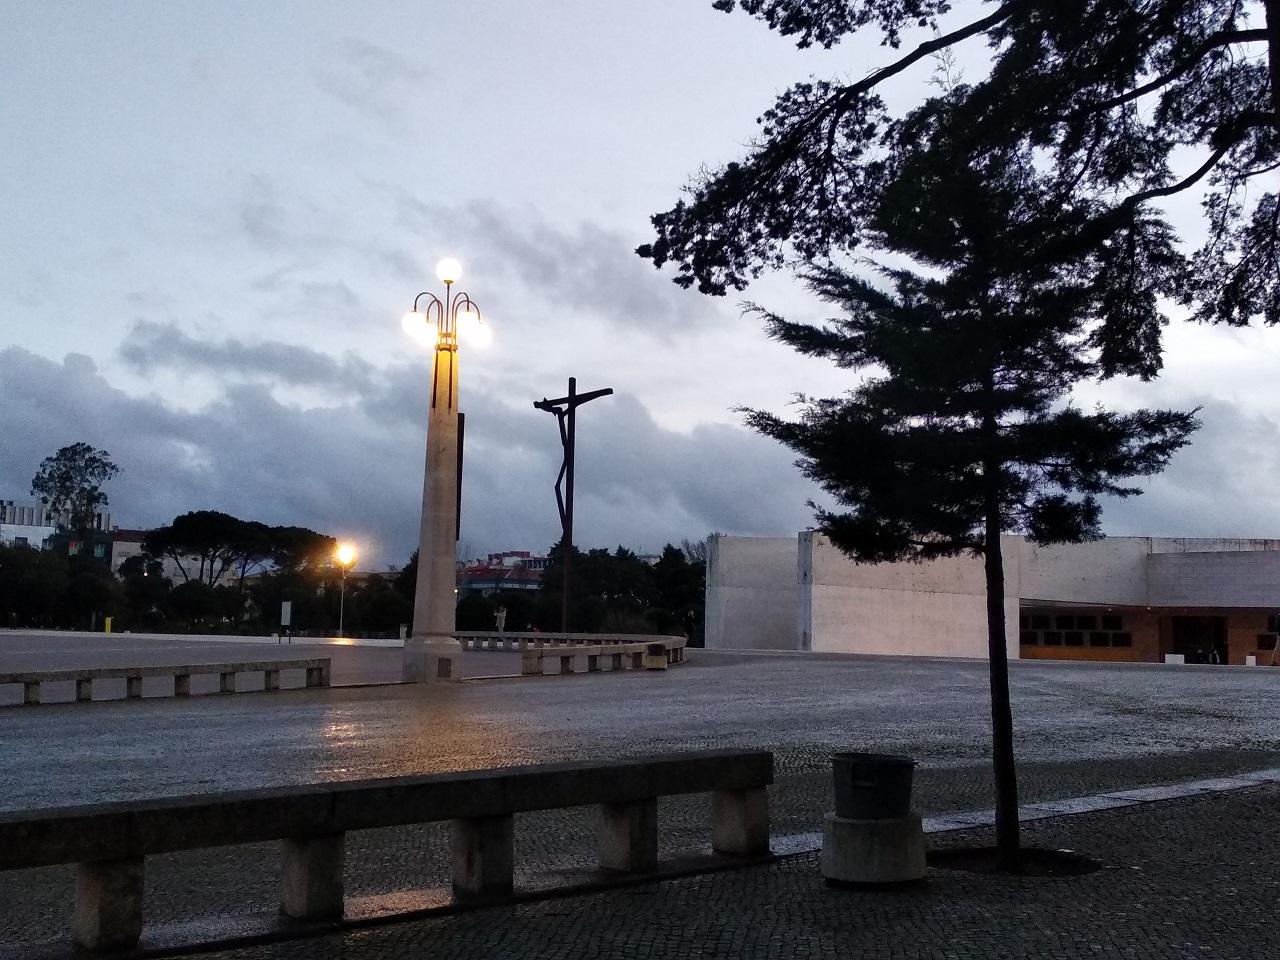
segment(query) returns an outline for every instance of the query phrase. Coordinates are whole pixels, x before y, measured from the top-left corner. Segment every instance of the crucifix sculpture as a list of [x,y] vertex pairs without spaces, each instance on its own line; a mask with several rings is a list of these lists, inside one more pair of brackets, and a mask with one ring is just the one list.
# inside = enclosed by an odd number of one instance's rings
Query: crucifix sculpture
[[576,393],[576,378],[570,377],[568,383],[568,396],[551,400],[545,398],[534,403],[535,408],[554,414],[557,418],[564,457],[555,487],[557,502],[562,526],[563,566],[561,632],[569,632],[570,625],[569,614],[570,609],[573,531],[575,424],[577,407],[591,400],[613,394],[612,387],[581,394]]

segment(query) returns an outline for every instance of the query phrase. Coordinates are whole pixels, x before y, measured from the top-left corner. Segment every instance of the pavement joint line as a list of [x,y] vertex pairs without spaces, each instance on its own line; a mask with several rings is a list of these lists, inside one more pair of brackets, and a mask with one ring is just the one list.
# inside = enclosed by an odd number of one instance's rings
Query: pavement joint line
[[[1280,782],[1280,767],[1205,780],[1189,781],[1157,787],[1107,792],[1086,796],[1047,801],[1019,807],[1019,823],[1070,816],[1223,792],[1254,788],[1272,782]],[[922,818],[923,832],[928,835],[954,832],[995,825],[995,810],[949,812]],[[823,834],[820,830],[774,837],[771,842],[772,852],[781,858],[816,853],[822,850]]]

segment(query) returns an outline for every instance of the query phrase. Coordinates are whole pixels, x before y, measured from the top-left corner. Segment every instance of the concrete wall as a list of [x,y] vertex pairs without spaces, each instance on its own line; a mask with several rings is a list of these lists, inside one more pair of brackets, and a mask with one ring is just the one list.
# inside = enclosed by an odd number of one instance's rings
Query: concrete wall
[[797,538],[761,538],[712,535],[708,540],[705,631],[706,647],[720,649],[798,649],[797,611],[800,592],[797,583]]
[[[921,563],[855,564],[819,533],[800,534],[800,582],[809,587],[810,603],[801,602],[801,646],[815,651],[902,655],[971,657],[987,657],[986,589],[983,560],[972,557],[956,557]],[[1010,657],[1018,657],[1018,539],[1005,537],[1005,590],[1006,648]]]
[[1155,553],[1148,558],[1149,604],[1165,606],[1212,607],[1280,607],[1280,551],[1272,550],[1181,553]]
[[1108,538],[1094,542],[1041,547],[1018,538],[1020,543],[1022,596],[1023,600],[1098,604],[1143,605],[1148,604],[1147,561],[1152,542],[1149,538]]

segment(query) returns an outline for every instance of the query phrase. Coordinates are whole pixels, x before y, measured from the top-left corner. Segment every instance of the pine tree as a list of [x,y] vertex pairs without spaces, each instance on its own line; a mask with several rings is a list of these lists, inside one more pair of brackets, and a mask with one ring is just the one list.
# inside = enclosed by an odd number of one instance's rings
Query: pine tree
[[801,397],[802,415],[793,422],[759,410],[747,410],[749,425],[799,452],[798,466],[838,502],[840,510],[816,510],[817,527],[856,562],[923,560],[962,554],[982,556],[985,566],[998,856],[1001,869],[1016,870],[1019,850],[1017,793],[1006,649],[1001,533],[1023,533],[1037,543],[1079,542],[1100,537],[1100,496],[1135,496],[1126,479],[1158,472],[1198,425],[1192,414],[1169,411],[1085,412],[1070,403],[1073,386],[1106,373],[1097,332],[1122,312],[1143,326],[1159,326],[1158,298],[1177,277],[1158,265],[1175,261],[1164,225],[1151,219],[1144,230],[1151,265],[1144,288],[1118,300],[1109,284],[1099,282],[1111,253],[1092,244],[1093,208],[1061,203],[1051,176],[1037,172],[1032,151],[1019,146],[992,150],[954,135],[967,90],[928,103],[899,128],[899,160],[885,168],[879,206],[868,218],[869,247],[913,266],[873,266],[869,278],[845,267],[811,264],[802,275],[817,296],[839,307],[843,315],[822,325],[792,322],[756,308],[772,337],[800,352],[863,374],[847,396],[823,399]]

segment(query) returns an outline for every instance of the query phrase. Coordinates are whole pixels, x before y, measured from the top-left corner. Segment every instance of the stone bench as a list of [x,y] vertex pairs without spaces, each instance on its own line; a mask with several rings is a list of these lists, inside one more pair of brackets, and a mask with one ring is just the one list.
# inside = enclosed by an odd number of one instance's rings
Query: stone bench
[[456,633],[455,637],[465,650],[519,650],[570,647],[623,645],[644,641],[670,641],[682,638],[665,636],[625,634],[565,633],[473,631]]
[[682,637],[645,638],[638,642],[586,646],[529,648],[522,653],[522,676],[536,676],[545,674],[545,662],[549,659],[559,659],[559,673],[573,673],[575,657],[586,657],[588,673],[601,671],[601,657],[609,656],[612,671],[629,667],[635,669],[666,669],[669,664],[684,662],[686,639]]
[[221,693],[234,693],[236,689],[236,674],[262,672],[264,676],[264,690],[278,690],[280,671],[294,669],[305,670],[306,687],[330,686],[331,658],[303,659],[129,667],[109,667],[0,673],[0,684],[22,684],[24,692],[23,703],[29,705],[39,704],[42,683],[74,681],[76,701],[91,701],[93,680],[122,679],[126,680],[126,700],[142,697],[142,681],[144,677],[173,676],[175,697],[190,695],[190,677],[197,674],[219,674]]
[[315,785],[4,813],[0,813],[0,871],[74,863],[75,889],[71,927],[75,942],[86,950],[125,950],[137,944],[143,928],[145,860],[148,856],[186,850],[278,840],[282,843],[280,908],[287,917],[319,921],[341,920],[344,910],[344,853],[346,832],[428,822],[452,821],[452,884],[458,900],[499,897],[513,893],[513,814],[590,805],[598,806],[598,863],[603,870],[645,875],[658,869],[658,797],[709,792],[711,798],[713,855],[754,859],[769,855],[768,785],[773,782],[773,756],[769,751],[721,750],[620,760],[555,764]]

